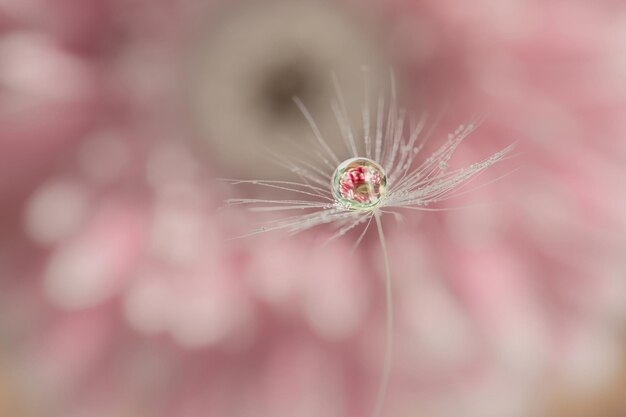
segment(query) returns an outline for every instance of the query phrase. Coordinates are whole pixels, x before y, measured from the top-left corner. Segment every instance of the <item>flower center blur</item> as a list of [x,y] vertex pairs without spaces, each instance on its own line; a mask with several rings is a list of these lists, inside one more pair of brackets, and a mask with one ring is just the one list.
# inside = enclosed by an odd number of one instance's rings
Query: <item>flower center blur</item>
[[379,164],[374,161],[367,158],[351,158],[341,163],[336,170],[333,176],[332,183],[332,189],[334,196],[338,202],[349,208],[369,208],[377,205],[385,195],[387,182],[385,171]]

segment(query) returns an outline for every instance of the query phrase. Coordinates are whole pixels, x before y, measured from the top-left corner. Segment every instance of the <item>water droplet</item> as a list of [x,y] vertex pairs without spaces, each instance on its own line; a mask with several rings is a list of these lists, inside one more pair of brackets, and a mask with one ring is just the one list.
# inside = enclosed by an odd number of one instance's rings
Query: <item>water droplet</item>
[[372,160],[365,158],[351,158],[341,163],[336,170],[333,176],[332,185],[333,193],[338,202],[347,208],[369,208],[377,205],[382,199],[386,192],[387,179],[385,171],[379,164]]

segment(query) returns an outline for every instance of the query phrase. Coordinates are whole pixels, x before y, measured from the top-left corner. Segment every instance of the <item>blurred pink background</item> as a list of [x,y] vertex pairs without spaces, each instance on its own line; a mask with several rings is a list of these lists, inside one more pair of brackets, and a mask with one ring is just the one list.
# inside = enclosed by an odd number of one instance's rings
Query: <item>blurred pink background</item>
[[242,191],[215,180],[220,177],[281,178],[283,171],[259,155],[262,147],[281,152],[283,136],[298,140],[311,133],[290,98],[299,95],[325,130],[332,131],[330,71],[338,73],[349,104],[359,104],[361,66],[395,69],[402,98],[416,112],[446,108],[436,131],[440,138],[475,115],[485,115],[481,127],[461,148],[455,161],[468,164],[515,141],[519,155],[481,177],[484,186],[456,202],[465,209],[439,213],[408,213],[403,224],[386,219],[396,303],[395,357],[384,416],[463,417],[624,416],[626,275],[626,3],[622,1],[510,0],[225,1],[175,0],[0,0],[0,415],[16,417],[261,417],[356,417],[370,414],[379,377],[384,339],[382,260],[375,234],[370,234],[353,257],[348,256],[357,234],[322,246],[330,231],[322,229],[294,237],[270,234],[248,239],[229,239],[250,230],[257,218],[246,211],[223,207],[226,198]]

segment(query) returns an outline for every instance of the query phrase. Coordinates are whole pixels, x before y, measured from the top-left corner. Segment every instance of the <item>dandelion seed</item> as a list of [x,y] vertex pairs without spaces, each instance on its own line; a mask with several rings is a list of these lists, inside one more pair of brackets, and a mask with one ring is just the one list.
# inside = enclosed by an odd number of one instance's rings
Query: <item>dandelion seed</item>
[[393,302],[389,258],[381,218],[383,214],[391,214],[398,218],[403,218],[397,210],[439,211],[447,209],[432,206],[455,197],[455,191],[484,171],[509,155],[513,144],[468,167],[450,170],[449,162],[457,148],[475,130],[476,122],[459,126],[438,149],[420,163],[416,161],[433,130],[421,137],[425,121],[416,122],[407,116],[406,110],[397,106],[395,81],[392,75],[390,97],[379,96],[374,111],[370,111],[369,92],[366,79],[366,101],[361,112],[362,116],[363,140],[359,143],[350,123],[339,83],[334,76],[333,80],[338,98],[331,103],[345,147],[346,159],[342,159],[330,146],[302,101],[293,99],[310,126],[315,139],[320,148],[319,152],[306,152],[318,159],[312,161],[303,156],[288,159],[283,156],[274,156],[278,163],[299,176],[300,181],[228,180],[233,184],[252,184],[262,187],[291,192],[300,198],[287,200],[248,198],[237,198],[227,201],[232,205],[250,205],[253,211],[274,212],[299,212],[272,220],[247,235],[283,230],[290,234],[296,234],[325,224],[336,229],[330,240],[340,238],[353,229],[365,225],[354,246],[360,243],[374,220],[379,238],[384,262],[386,297],[386,339],[382,374],[372,416],[381,416],[390,374],[393,337]]

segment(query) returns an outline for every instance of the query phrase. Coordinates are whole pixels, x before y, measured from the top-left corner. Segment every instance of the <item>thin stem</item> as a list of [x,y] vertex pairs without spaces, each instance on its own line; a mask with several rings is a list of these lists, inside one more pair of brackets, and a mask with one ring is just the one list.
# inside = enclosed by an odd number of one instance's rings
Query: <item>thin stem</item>
[[389,382],[391,368],[393,345],[393,301],[392,286],[388,253],[382,225],[380,213],[375,213],[375,218],[384,262],[385,276],[386,308],[386,327],[385,350],[381,378],[374,408],[371,415],[373,417],[381,417],[382,410]]

